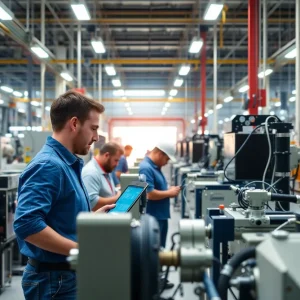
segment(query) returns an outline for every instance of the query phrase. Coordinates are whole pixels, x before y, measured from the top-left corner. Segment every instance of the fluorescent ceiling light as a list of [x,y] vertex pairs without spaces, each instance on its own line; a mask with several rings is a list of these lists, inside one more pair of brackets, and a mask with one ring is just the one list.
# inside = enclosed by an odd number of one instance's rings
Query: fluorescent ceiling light
[[169,95],[174,97],[175,96],[177,95],[178,91],[177,89],[172,89],[171,91],[170,89]]
[[274,111],[270,111],[270,115],[275,115],[275,112]]
[[208,115],[213,114],[213,110],[211,109],[209,110],[208,111]]
[[179,75],[181,76],[185,76],[189,73],[190,69],[190,65],[182,65],[179,71]]
[[217,19],[219,16],[223,8],[223,4],[221,4],[211,3],[206,11],[204,16],[204,20],[208,21],[212,21]]
[[195,120],[193,119],[190,121],[193,125],[195,122]]
[[202,120],[202,117],[200,116],[199,115],[198,120]]
[[240,94],[241,93],[243,93],[249,90],[249,86],[247,85],[244,86],[239,89]]
[[73,81],[73,80],[72,76],[68,73],[67,72],[63,72],[60,74],[62,78],[69,82]]
[[276,102],[274,105],[276,106],[274,107],[280,107],[281,105],[281,103],[280,102]]
[[133,115],[133,112],[131,111],[127,113],[129,113],[129,115]]
[[289,98],[289,102],[295,102],[296,98],[294,95],[293,97]]
[[225,118],[224,121],[227,122],[231,119],[228,118]]
[[8,21],[13,19],[14,15],[3,3],[4,2],[0,1],[0,20]]
[[232,115],[230,119],[233,120],[236,116],[237,115]]
[[181,87],[183,83],[183,79],[179,78],[177,78],[174,82],[174,86],[177,87]]
[[23,95],[21,92],[15,91],[14,90],[13,95],[16,97],[22,97]]
[[194,38],[190,46],[189,51],[191,53],[199,53],[203,45],[203,40],[198,38]]
[[233,98],[232,96],[230,96],[226,97],[223,101],[226,103],[229,103],[230,102],[234,99]]
[[36,106],[36,107],[40,106],[40,103],[36,101],[31,101],[31,105]]
[[107,65],[105,66],[105,70],[107,74],[107,75],[111,76],[115,76],[116,75],[116,71],[113,65]]
[[208,113],[204,113],[204,117],[208,117]]
[[17,112],[21,113],[25,113],[25,110],[21,108],[17,110],[19,111]]
[[167,112],[163,111],[162,110],[161,115],[165,115],[165,113]]
[[114,87],[121,87],[121,83],[120,79],[112,79],[112,83]]
[[126,105],[124,106],[128,108],[129,106],[130,108],[130,104],[128,103],[123,104]]
[[4,100],[0,99],[0,104],[4,104]]
[[100,53],[101,54],[106,52],[103,42],[100,38],[99,40],[92,40],[91,43],[93,48],[96,53]]
[[222,108],[224,106],[221,104],[217,104],[216,106],[216,110],[217,108],[218,110]]
[[122,89],[117,90],[113,91],[113,95],[116,97],[123,97],[125,95],[125,91]]
[[209,130],[205,130],[204,133],[206,135],[210,134],[209,133]]
[[25,91],[24,94],[25,97],[28,97],[28,91]]
[[35,53],[39,58],[48,58],[49,56],[47,52],[39,46],[32,46],[31,49],[31,51]]
[[165,105],[165,107],[170,107],[171,104],[168,102],[166,102]]
[[85,4],[71,4],[71,6],[75,15],[78,20],[90,20],[91,18],[88,10]]
[[293,90],[292,93],[294,95],[296,95],[296,90]]
[[12,93],[13,91],[13,89],[9,87],[5,86],[1,86],[0,89],[8,93]]
[[169,95],[168,100],[172,100],[173,98],[174,97],[170,96]]
[[297,54],[296,53],[297,48],[296,50],[296,48],[292,50],[284,56],[286,57],[284,58],[291,59],[295,58]]
[[163,90],[126,90],[125,92],[125,96],[130,97],[158,97],[165,96],[165,91]]
[[248,111],[244,111],[243,114],[244,115],[249,115],[249,112]]
[[272,72],[273,74],[273,70],[272,69],[268,69],[264,72],[265,71],[261,71],[258,75],[259,78],[263,78],[271,74]]
[[12,134],[11,133],[7,133],[6,132],[5,137],[10,138],[12,137]]
[[217,122],[221,125],[224,123],[223,120],[220,120]]
[[50,109],[50,106],[46,106],[45,109],[46,111],[50,111],[51,107]]

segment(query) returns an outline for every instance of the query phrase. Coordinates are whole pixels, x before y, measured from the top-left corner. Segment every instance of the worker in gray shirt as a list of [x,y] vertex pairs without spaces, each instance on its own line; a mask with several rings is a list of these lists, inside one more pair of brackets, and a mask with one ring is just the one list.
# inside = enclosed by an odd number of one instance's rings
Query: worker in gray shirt
[[115,203],[120,195],[120,191],[117,191],[111,173],[115,168],[117,166],[121,156],[123,154],[123,150],[121,146],[115,143],[110,142],[103,145],[100,149],[99,153],[88,162],[84,167],[82,173],[82,178],[89,195],[90,205],[92,210],[95,211],[105,205]]

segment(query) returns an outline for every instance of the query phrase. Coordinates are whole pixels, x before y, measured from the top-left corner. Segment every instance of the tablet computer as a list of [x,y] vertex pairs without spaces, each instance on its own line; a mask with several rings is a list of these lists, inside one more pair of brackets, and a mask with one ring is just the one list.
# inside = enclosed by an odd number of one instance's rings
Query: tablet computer
[[116,206],[112,209],[108,211],[108,213],[112,213],[113,212],[118,213],[122,213],[129,212],[136,202],[138,201],[142,194],[146,189],[148,185],[146,182],[143,182],[137,181],[135,182],[131,182],[116,201]]

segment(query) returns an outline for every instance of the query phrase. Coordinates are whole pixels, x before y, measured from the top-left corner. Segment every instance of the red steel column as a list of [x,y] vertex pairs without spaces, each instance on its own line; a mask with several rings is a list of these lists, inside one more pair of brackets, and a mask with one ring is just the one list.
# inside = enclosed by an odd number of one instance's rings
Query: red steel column
[[203,41],[203,45],[201,51],[201,102],[201,111],[202,121],[201,125],[202,129],[202,134],[204,134],[205,128],[207,121],[206,117],[204,116],[205,112],[206,100],[206,42],[207,32],[205,31],[201,31],[201,37]]
[[250,115],[258,115],[259,94],[258,81],[259,57],[259,42],[260,44],[259,35],[259,8],[260,0],[248,0],[248,68],[249,98],[249,106],[248,110]]

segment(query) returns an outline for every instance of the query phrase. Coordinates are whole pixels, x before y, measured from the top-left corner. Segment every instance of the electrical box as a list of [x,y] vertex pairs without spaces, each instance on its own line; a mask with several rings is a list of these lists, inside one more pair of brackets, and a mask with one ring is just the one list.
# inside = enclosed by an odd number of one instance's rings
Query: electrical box
[[[249,134],[243,133],[226,133],[224,136],[224,165],[226,166],[231,159],[236,155],[236,156],[227,168],[226,173],[227,177],[233,180],[244,181],[262,180],[264,171],[268,160],[269,152],[268,140],[266,134],[252,134],[252,135],[237,155],[236,154],[247,138],[248,138]],[[274,166],[274,162],[272,159],[271,161],[266,174],[266,181],[271,181]],[[275,134],[270,134],[271,148],[272,154],[274,150],[275,138]]]

